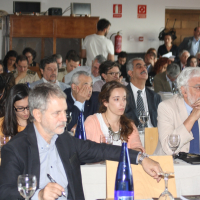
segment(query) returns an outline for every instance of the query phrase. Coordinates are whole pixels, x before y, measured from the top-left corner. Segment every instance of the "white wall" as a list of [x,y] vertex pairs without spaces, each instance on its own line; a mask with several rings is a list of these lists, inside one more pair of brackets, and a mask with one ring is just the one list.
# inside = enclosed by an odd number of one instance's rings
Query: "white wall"
[[[122,44],[122,49],[130,53],[133,52],[145,52],[148,48],[152,47],[157,48],[163,42],[159,42],[158,37],[159,32],[164,28],[165,22],[165,8],[178,9],[200,9],[199,0],[142,0],[80,0],[41,0],[41,11],[46,11],[50,7],[62,7],[63,10],[69,6],[71,2],[78,2],[91,3],[92,11],[92,16],[98,16],[101,18],[106,18],[110,21],[112,25],[108,36],[122,29],[122,35],[123,39]],[[0,0],[0,9],[6,11],[10,14],[14,13],[13,12],[13,0]],[[137,5],[142,4],[147,5],[147,19],[137,19]],[[112,14],[113,4],[122,4],[122,18],[113,18]],[[139,42],[138,39],[139,35],[144,37],[144,42]],[[129,36],[133,36],[134,41],[128,41]],[[70,15],[70,11],[69,11],[64,15]],[[40,1],[38,0],[29,0],[32,1]],[[1,30],[0,35],[1,37]],[[1,40],[0,43],[1,46]]]

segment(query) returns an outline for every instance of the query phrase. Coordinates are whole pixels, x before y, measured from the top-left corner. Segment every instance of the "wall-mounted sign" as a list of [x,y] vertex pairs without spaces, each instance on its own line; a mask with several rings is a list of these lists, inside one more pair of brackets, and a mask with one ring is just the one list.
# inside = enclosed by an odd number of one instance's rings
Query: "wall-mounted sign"
[[113,4],[113,18],[121,18],[122,16],[122,4]]
[[138,10],[137,14],[138,12],[137,17],[140,18],[146,18],[147,9],[147,5],[138,5]]

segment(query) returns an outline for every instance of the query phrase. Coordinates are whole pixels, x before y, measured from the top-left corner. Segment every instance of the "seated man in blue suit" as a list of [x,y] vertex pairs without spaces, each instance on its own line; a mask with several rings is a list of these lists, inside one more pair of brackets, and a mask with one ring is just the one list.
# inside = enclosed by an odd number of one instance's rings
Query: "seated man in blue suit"
[[125,112],[126,116],[133,120],[137,126],[141,127],[141,124],[139,120],[139,115],[140,111],[148,111],[149,113],[149,117],[148,124],[145,124],[145,127],[157,127],[157,111],[158,105],[161,101],[161,97],[153,91],[147,87],[145,87],[146,79],[147,81],[148,77],[147,67],[145,63],[142,58],[134,58],[130,60],[129,60],[126,67],[127,67],[127,72],[130,77],[130,82],[127,86],[128,92],[129,90],[129,95],[127,101],[126,111]]
[[59,86],[62,91],[70,87],[70,86],[64,83],[60,82],[58,82],[57,78],[58,72],[58,68],[59,68],[55,57],[54,56],[50,56],[45,58],[40,61],[40,69],[43,76],[43,78],[30,84],[30,88],[32,89],[33,88],[37,85],[43,83],[53,83]]
[[70,122],[67,127],[69,131],[70,130],[74,127],[76,126],[77,121],[80,111],[83,111],[84,117],[85,120],[89,115],[92,115],[98,111],[98,96],[99,92],[92,92],[93,82],[91,76],[88,72],[83,71],[79,71],[75,73],[74,73],[71,79],[71,88],[68,88],[64,91],[67,96],[67,101],[68,111],[73,113],[72,114],[72,118],[71,122]]

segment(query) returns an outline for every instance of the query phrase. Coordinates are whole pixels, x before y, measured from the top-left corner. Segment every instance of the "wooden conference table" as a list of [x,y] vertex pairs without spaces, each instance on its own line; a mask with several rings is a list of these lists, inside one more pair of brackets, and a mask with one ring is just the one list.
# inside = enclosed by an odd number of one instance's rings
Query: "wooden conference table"
[[[81,166],[82,178],[83,188],[86,200],[105,199],[106,199],[106,165],[100,164],[93,164],[89,165],[85,165]],[[178,159],[179,164],[175,164],[174,166],[176,185],[177,192],[177,196],[180,197],[180,195],[200,195],[200,165],[191,165],[183,161],[179,160]]]

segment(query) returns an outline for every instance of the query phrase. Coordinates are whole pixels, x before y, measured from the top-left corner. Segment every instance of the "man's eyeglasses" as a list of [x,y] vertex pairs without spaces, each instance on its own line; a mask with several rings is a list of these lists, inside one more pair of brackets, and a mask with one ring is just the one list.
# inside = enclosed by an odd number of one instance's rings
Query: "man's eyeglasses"
[[111,72],[106,74],[110,74],[112,76],[120,75],[119,76],[121,75],[121,72]]
[[14,106],[15,111],[18,112],[22,112],[26,110],[24,109],[29,110],[29,106],[25,107],[21,107],[17,108]]

